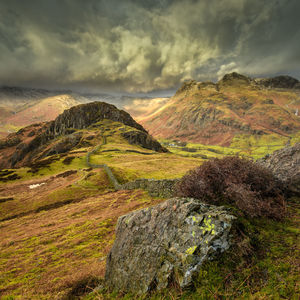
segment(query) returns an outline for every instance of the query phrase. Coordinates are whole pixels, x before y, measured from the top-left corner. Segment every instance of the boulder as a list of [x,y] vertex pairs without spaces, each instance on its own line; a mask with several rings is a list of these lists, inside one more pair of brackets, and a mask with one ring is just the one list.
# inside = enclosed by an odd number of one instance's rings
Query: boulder
[[296,194],[300,195],[300,143],[298,143],[293,146],[281,149],[274,152],[270,155],[267,155],[258,161],[259,164],[267,168],[272,171],[277,178],[284,183],[285,188],[288,193]]
[[202,203],[195,199],[189,198],[172,198],[156,206],[132,212],[119,218],[117,225],[115,242],[107,258],[105,279],[108,287],[112,289],[139,294],[143,294],[153,290],[159,290],[167,287],[173,282],[183,288],[191,286],[194,278],[198,273],[204,261],[210,260],[228,249],[231,244],[231,230],[235,217],[223,207],[214,206]]

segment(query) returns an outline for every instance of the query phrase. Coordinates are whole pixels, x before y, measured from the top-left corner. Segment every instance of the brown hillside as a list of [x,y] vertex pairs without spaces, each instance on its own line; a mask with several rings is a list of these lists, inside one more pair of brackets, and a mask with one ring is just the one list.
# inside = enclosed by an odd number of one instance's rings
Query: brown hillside
[[[265,135],[276,133],[286,137],[300,130],[300,117],[296,115],[296,111],[300,109],[300,91],[295,83],[293,88],[285,89],[281,86],[289,86],[290,77],[283,77],[284,82],[280,82],[280,78],[275,80],[258,81],[236,73],[226,75],[216,84],[209,82],[198,82],[194,81],[186,82],[167,103],[148,115],[137,119],[151,134],[157,138],[177,139],[205,144],[214,144],[226,146],[230,144],[234,136],[238,134]],[[132,111],[129,106],[128,111]]]

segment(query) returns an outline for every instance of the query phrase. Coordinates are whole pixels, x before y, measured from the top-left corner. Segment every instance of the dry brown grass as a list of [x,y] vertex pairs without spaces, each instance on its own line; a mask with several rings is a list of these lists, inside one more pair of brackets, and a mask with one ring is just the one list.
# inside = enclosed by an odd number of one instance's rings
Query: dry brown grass
[[196,198],[208,203],[216,205],[229,204],[234,205],[240,210],[250,217],[267,217],[277,219],[282,219],[286,214],[286,210],[285,203],[281,188],[281,185],[270,171],[251,161],[234,156],[235,157],[225,157],[222,159],[212,159],[186,174],[178,183],[176,187],[178,194],[184,197],[191,197]]
[[113,242],[115,225],[118,217],[131,211],[161,201],[152,199],[143,191],[138,190],[134,191],[127,191],[111,192],[98,196],[89,197],[77,203],[72,203],[62,207],[29,215],[0,223],[1,228],[0,235],[0,295],[22,295],[22,299],[35,299],[43,297],[47,299],[60,299],[69,292],[76,293],[83,289],[84,281],[89,285],[96,284],[95,278],[99,278],[104,274],[105,258]]

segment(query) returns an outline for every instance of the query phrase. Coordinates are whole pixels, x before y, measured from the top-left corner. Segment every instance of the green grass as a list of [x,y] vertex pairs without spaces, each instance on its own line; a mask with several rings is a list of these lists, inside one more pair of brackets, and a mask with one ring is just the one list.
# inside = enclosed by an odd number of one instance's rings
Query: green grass
[[[290,145],[300,142],[300,132],[293,134],[291,134],[290,138],[278,134],[258,135],[241,134],[234,137],[230,146],[226,147],[215,145],[206,145],[195,143],[188,143],[184,146],[179,145],[173,141],[164,139],[160,140],[168,149],[168,150],[177,155],[185,157],[199,157],[203,159],[215,158],[220,158],[231,155],[237,155],[249,158],[255,159],[255,160],[284,147],[290,139]],[[185,150],[184,148],[192,149],[192,151]],[[175,146],[170,146],[170,144],[175,144]]]

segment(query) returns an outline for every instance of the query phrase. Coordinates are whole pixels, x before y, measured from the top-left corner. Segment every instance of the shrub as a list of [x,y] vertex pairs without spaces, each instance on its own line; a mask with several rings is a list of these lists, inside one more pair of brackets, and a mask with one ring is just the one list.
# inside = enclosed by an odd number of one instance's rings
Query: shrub
[[264,216],[276,219],[281,219],[285,214],[285,203],[280,184],[271,172],[249,160],[239,158],[235,157],[227,157],[220,159],[216,158],[203,163],[201,166],[187,173],[177,184],[175,188],[178,195],[185,197],[193,197],[207,203],[216,205],[229,204],[233,204],[247,215],[251,217]]

